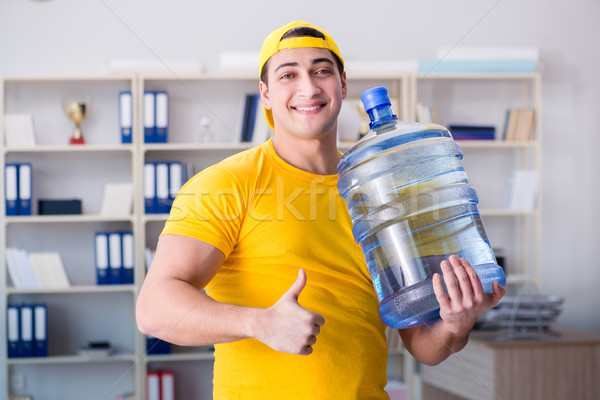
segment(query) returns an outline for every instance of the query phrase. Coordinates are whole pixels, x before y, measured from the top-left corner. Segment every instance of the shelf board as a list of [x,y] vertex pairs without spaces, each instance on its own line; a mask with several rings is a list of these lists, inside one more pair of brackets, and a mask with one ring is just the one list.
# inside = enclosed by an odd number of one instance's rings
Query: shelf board
[[94,222],[133,222],[134,218],[133,216],[125,216],[121,217],[115,216],[105,216],[93,214],[84,214],[80,215],[42,215],[20,216],[9,216],[5,217],[5,224],[13,223],[26,224],[49,223],[71,223]]
[[503,73],[480,73],[467,72],[463,73],[419,73],[415,76],[417,80],[445,80],[443,79],[452,80],[533,80],[538,74],[537,72],[521,73],[511,73],[507,72]]
[[[507,148],[505,149],[524,148],[533,148],[538,146],[539,142],[534,140],[526,141],[516,141],[494,140],[457,140],[461,147],[462,148],[500,149]],[[338,144],[338,148],[342,151],[346,151],[352,147],[356,142],[354,141],[340,141]]]
[[143,144],[143,151],[147,152],[150,151],[240,151],[249,149],[257,144],[255,143],[246,142],[226,143],[209,142],[211,143],[173,143],[151,144]]
[[33,146],[11,147],[6,147],[3,149],[5,153],[70,153],[93,152],[133,152],[134,147],[130,144],[115,144],[99,145],[90,144],[86,145],[39,145]]
[[173,353],[167,354],[146,355],[145,358],[146,362],[154,362],[177,361],[191,361],[210,360],[214,360],[214,353],[211,351],[206,351],[204,352]]
[[135,285],[74,285],[67,288],[59,288],[53,289],[49,288],[39,289],[26,289],[6,288],[6,295],[25,294],[64,294],[97,293],[133,292],[135,292]]
[[103,357],[88,357],[76,355],[51,356],[43,357],[34,357],[8,358],[7,361],[7,365],[22,365],[63,364],[90,363],[123,362],[136,362],[136,357],[132,354],[119,354]]
[[222,81],[255,81],[258,83],[259,79],[258,75],[255,71],[241,72],[207,73],[196,73],[184,72],[180,73],[175,71],[176,72],[158,72],[154,73],[150,72],[141,74],[140,77],[145,81]]
[[457,140],[461,147],[462,148],[482,148],[487,149],[510,148],[531,148],[536,147],[540,142],[532,140],[528,141],[516,141],[494,140]]
[[532,277],[531,275],[521,274],[510,274],[510,273],[506,275],[506,279],[507,283],[517,284],[524,283],[528,283],[532,282]]
[[161,213],[163,214],[144,214],[143,218],[144,222],[166,222],[170,214],[166,213]]
[[537,214],[537,210],[514,210],[498,208],[497,209],[491,208],[485,209],[487,208],[480,208],[479,211],[481,216],[510,216],[508,217],[517,216],[534,216]]

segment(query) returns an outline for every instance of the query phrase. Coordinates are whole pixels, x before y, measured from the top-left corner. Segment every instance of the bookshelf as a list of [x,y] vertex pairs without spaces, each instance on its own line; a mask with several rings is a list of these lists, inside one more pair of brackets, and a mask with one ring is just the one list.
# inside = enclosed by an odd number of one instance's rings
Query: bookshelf
[[[94,77],[65,77],[6,77],[1,80],[0,123],[6,114],[30,114],[34,120],[35,147],[6,145],[4,127],[0,149],[0,164],[26,162],[32,165],[31,215],[6,216],[4,173],[0,179],[2,192],[0,234],[2,305],[2,329],[6,332],[7,304],[45,304],[47,309],[46,328],[47,356],[8,358],[4,339],[2,355],[2,398],[8,398],[9,394],[28,394],[39,399],[51,391],[66,399],[82,398],[91,393],[115,397],[115,393],[131,391],[142,378],[136,365],[140,338],[134,323],[134,303],[137,291],[136,284],[103,286],[96,285],[93,232],[109,230],[136,230],[136,209],[121,217],[108,217],[99,214],[104,184],[116,182],[138,183],[134,167],[137,162],[136,144],[122,144],[119,130],[118,107],[118,92],[126,90],[134,92],[137,81],[134,76]],[[11,246],[33,252],[51,251],[60,253],[70,282],[70,287],[57,289],[20,289],[11,284],[4,255]],[[68,145],[75,126],[63,110],[63,101],[83,101],[92,100],[88,116],[81,126],[86,145]],[[38,215],[39,199],[81,199],[82,213],[75,215]],[[112,356],[92,358],[78,355],[78,350],[89,341],[109,340],[116,353]],[[65,385],[67,375],[70,381],[82,384]]]
[[[10,303],[45,303],[48,308],[48,357],[10,358],[2,351],[2,397],[8,398],[9,393],[29,393],[37,399],[52,391],[67,400],[84,397],[113,398],[119,394],[132,392],[144,399],[146,372],[160,369],[174,370],[176,392],[185,387],[194,398],[211,398],[213,356],[209,349],[173,346],[171,354],[146,355],[146,342],[135,326],[135,301],[146,271],[145,248],[154,248],[167,214],[146,214],[144,208],[144,166],[145,162],[180,161],[187,166],[187,176],[253,145],[239,141],[245,94],[259,91],[255,75],[186,75],[174,76],[141,74],[128,76],[72,77],[6,77],[0,81],[0,130],[6,113],[29,113],[33,115],[37,145],[33,147],[8,147],[0,140],[0,162],[31,162],[33,170],[33,214],[29,216],[6,216],[4,174],[0,178],[0,215],[0,255],[9,247],[21,247],[29,251],[60,251],[72,285],[65,289],[17,289],[11,285],[4,256],[0,261],[2,329],[6,332],[6,305]],[[353,73],[348,71],[349,99],[357,99],[364,90],[376,86],[386,86],[392,98],[397,100],[397,113],[401,120],[414,120],[417,101],[439,107],[442,122],[490,123],[502,130],[506,108],[532,106],[541,115],[539,74],[461,74]],[[469,178],[481,197],[480,209],[492,244],[499,243],[507,253],[508,279],[514,282],[536,282],[539,277],[541,204],[539,182],[536,206],[530,210],[507,210],[502,200],[506,171],[515,168],[531,168],[541,173],[541,146],[542,132],[539,117],[533,141],[460,141]],[[94,232],[120,230],[133,231],[135,244],[135,279],[132,285],[95,285]],[[169,93],[169,143],[144,143],[142,97],[146,90],[163,90]],[[131,214],[119,218],[98,215],[104,184],[130,181],[135,189]],[[79,100],[89,98],[93,101],[89,117],[82,124],[86,146],[69,145],[68,140],[74,126],[62,109],[61,99]],[[406,382],[409,398],[416,398],[416,362],[404,350],[390,347],[390,378],[400,377]],[[37,215],[37,201],[41,198],[81,198],[83,207],[82,215]],[[133,96],[133,142],[122,145],[119,127],[118,93],[129,89]],[[77,355],[77,348],[89,341],[109,339],[118,353],[112,356],[92,359]],[[338,142],[341,151],[347,150],[358,137],[358,132]],[[65,375],[78,384],[64,388],[57,384]],[[462,120],[475,113],[480,120]]]
[[[501,248],[505,254],[505,271],[508,283],[532,283],[539,286],[541,251],[541,207],[542,143],[543,131],[541,123],[541,75],[536,73],[434,73],[413,75],[411,85],[416,89],[410,92],[411,115],[415,115],[413,108],[419,102],[438,109],[442,125],[447,126],[454,124],[490,125],[496,128],[494,140],[459,140],[464,155],[464,163],[471,185],[476,189],[480,199],[479,208],[491,243],[494,248]],[[512,209],[507,206],[507,197],[511,189],[509,183],[510,173],[520,170],[536,171],[537,183],[534,190],[535,196],[532,206],[524,209]],[[504,132],[507,121],[507,110],[517,108],[531,108],[535,110],[536,119],[531,140],[505,140]]]

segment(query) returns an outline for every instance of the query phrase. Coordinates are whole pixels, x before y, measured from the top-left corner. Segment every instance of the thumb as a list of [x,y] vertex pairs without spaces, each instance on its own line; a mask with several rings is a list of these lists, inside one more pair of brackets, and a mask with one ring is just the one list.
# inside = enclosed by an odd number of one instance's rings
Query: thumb
[[286,293],[285,296],[297,301],[299,296],[301,292],[304,288],[306,284],[306,274],[303,269],[299,269],[299,271],[297,279]]

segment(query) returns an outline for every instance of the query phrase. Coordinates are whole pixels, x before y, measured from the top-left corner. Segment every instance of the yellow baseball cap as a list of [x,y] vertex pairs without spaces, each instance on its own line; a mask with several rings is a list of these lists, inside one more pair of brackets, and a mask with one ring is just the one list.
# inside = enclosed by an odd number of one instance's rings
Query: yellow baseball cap
[[[277,29],[267,36],[262,46],[259,58],[259,77],[266,62],[275,54],[282,49],[306,48],[306,47],[327,49],[334,53],[339,59],[343,66],[343,59],[336,43],[331,36],[324,30],[306,22],[300,21],[294,21]],[[287,38],[282,41],[282,37],[289,31],[299,27],[308,27],[316,30],[323,34],[324,38],[308,37],[295,37]],[[264,109],[265,116],[270,127],[274,130],[274,123],[271,110]]]

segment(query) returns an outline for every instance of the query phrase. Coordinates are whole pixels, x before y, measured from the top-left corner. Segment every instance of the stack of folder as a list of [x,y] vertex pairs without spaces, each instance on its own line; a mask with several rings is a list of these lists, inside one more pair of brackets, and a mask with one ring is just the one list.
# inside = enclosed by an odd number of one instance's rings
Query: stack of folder
[[168,128],[169,120],[168,116],[169,104],[169,97],[167,91],[145,91],[143,98],[143,116],[144,138],[144,143],[168,143]]
[[125,232],[97,232],[95,235],[95,260],[97,285],[122,284],[134,284],[134,241],[132,232],[127,231]]
[[32,167],[30,163],[7,163],[5,166],[5,184],[6,216],[27,215],[32,215],[31,205],[32,193]]
[[44,304],[9,304],[7,307],[7,334],[8,358],[29,357],[43,357],[47,356],[47,306]]
[[159,371],[149,371],[147,374],[147,400],[174,400],[175,396],[174,375],[173,371],[161,370]]
[[145,209],[145,214],[156,214],[169,213],[171,208],[172,203],[184,183],[185,174],[182,162],[146,162],[144,166],[144,187]]

